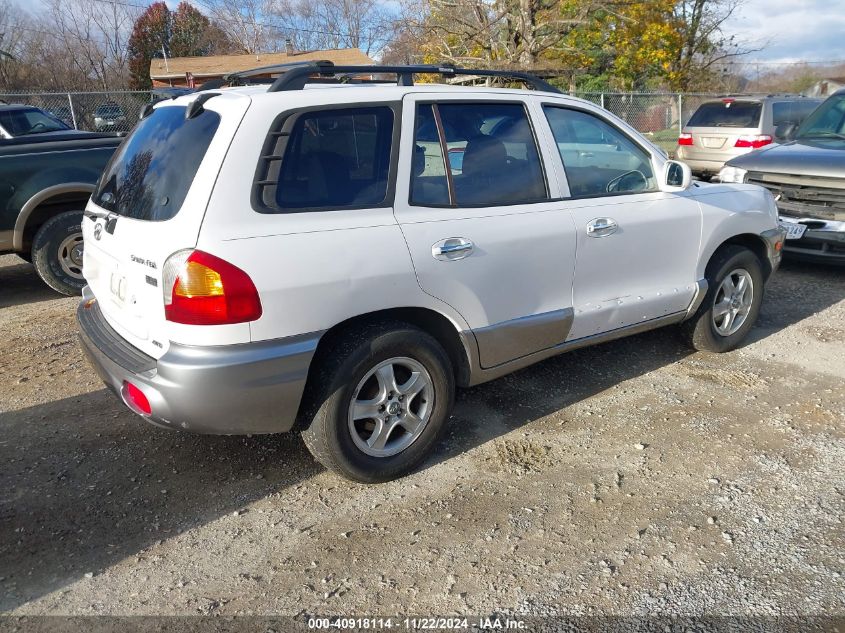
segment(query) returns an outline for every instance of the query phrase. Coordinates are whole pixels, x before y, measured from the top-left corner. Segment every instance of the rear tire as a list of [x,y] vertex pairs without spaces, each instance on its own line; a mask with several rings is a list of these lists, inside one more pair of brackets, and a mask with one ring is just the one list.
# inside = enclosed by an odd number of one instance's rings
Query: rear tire
[[743,340],[756,322],[763,299],[764,278],[760,261],[752,251],[742,246],[728,245],[716,252],[707,267],[706,275],[708,291],[701,305],[693,317],[681,325],[681,331],[686,343],[696,350],[720,353],[735,349]]
[[429,334],[408,324],[394,322],[368,325],[349,332],[321,359],[315,359],[319,364],[310,379],[302,416],[306,425],[301,435],[312,455],[327,468],[351,480],[366,483],[386,482],[409,473],[427,457],[440,436],[454,399],[454,375],[448,356],[440,344]]
[[38,274],[45,283],[59,293],[70,296],[80,294],[85,282],[82,273],[82,251],[83,245],[81,224],[83,216],[83,211],[69,211],[57,215],[45,222],[38,230],[33,240],[32,261]]

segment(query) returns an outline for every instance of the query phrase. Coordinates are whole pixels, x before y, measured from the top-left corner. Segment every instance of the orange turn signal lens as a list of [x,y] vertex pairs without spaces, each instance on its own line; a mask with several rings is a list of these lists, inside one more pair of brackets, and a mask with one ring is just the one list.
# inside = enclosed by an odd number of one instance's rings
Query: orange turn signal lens
[[224,295],[223,282],[220,273],[196,261],[188,261],[185,266],[184,273],[179,275],[173,289],[173,295],[190,298],[195,297],[208,297]]

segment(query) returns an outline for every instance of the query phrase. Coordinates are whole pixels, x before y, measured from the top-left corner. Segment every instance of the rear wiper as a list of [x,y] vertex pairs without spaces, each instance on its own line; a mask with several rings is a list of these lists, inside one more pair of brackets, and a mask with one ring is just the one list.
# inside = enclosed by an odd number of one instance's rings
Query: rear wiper
[[832,132],[817,132],[815,133],[805,134],[796,138],[803,138],[807,139],[816,138],[833,138],[841,140],[845,140],[845,134],[843,134]]

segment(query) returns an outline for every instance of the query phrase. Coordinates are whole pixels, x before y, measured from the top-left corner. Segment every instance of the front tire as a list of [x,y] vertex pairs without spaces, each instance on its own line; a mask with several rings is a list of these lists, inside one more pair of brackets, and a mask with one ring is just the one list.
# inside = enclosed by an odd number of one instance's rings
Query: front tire
[[454,397],[454,374],[447,354],[434,338],[418,328],[402,323],[384,323],[362,327],[346,334],[319,363],[316,374],[312,377],[303,417],[307,425],[301,434],[312,455],[327,468],[349,479],[364,483],[384,482],[403,476],[415,468],[428,456],[440,435],[451,409]]
[[81,226],[83,215],[83,211],[70,211],[56,215],[41,226],[35,235],[32,248],[32,262],[39,276],[50,287],[60,293],[69,296],[81,294],[85,282],[82,272],[83,239]]
[[708,286],[707,294],[695,315],[680,327],[687,343],[696,350],[721,353],[735,349],[743,340],[756,322],[763,299],[764,279],[761,264],[757,256],[750,249],[730,244],[716,252],[708,265],[706,275]]

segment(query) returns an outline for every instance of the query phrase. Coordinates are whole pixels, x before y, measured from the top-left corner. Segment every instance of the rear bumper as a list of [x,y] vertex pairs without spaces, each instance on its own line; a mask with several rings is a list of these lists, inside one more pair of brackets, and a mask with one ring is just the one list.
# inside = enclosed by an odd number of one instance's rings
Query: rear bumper
[[697,174],[718,174],[727,161],[738,155],[727,155],[714,152],[712,153],[702,152],[701,148],[678,145],[676,152],[677,159],[682,161],[689,165],[691,170]]
[[679,152],[678,159],[688,164],[692,172],[698,174],[710,174],[714,175],[719,173],[726,161],[714,160],[707,160],[682,157]]
[[167,352],[157,360],[142,353],[117,334],[108,324],[90,290],[86,288],[77,311],[80,338],[83,350],[105,384],[125,402],[121,395],[124,382],[130,382],[142,391],[151,405],[152,415],[143,417],[156,425],[206,434],[259,434],[289,431],[294,425],[311,362],[320,334],[312,334],[263,342],[215,347],[200,347],[171,344]]

